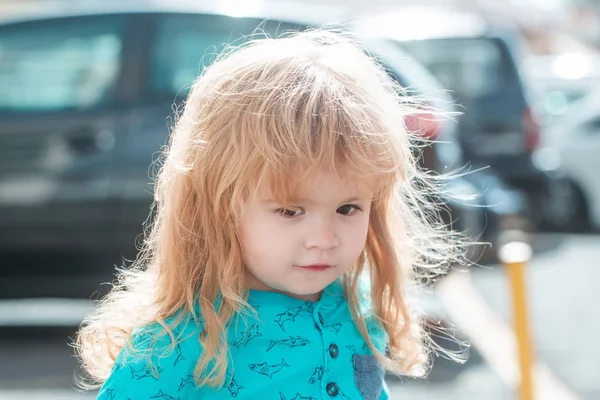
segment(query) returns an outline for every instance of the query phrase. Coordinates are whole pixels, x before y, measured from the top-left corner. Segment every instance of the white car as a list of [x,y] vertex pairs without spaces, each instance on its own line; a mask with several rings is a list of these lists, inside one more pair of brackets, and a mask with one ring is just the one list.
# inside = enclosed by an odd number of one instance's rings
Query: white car
[[542,136],[542,145],[536,157],[538,163],[544,164],[561,163],[564,170],[566,180],[572,190],[573,199],[570,206],[574,207],[573,227],[600,229],[600,165],[600,92],[596,92],[586,97],[573,106],[570,111],[552,125],[548,127]]
[[536,111],[542,125],[546,126],[554,123],[571,111],[572,107],[591,93],[600,90],[600,54],[589,52],[567,53],[553,55],[531,55],[523,61],[524,73],[530,92],[530,97],[536,105]]

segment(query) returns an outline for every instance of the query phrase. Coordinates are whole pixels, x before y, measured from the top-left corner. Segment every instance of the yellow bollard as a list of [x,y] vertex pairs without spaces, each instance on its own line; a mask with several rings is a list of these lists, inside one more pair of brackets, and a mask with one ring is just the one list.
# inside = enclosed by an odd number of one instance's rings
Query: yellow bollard
[[499,258],[503,265],[507,270],[512,290],[513,306],[513,315],[518,348],[519,363],[521,375],[520,394],[520,400],[533,400],[533,385],[532,378],[533,356],[528,323],[528,318],[524,272],[525,267],[532,256],[532,250],[530,245],[521,241],[513,241],[501,246],[499,253]]

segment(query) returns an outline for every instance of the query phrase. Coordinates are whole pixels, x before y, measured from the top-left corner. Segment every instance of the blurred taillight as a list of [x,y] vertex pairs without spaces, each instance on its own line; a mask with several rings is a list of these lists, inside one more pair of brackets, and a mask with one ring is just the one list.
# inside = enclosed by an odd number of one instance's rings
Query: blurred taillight
[[539,145],[540,139],[540,127],[530,108],[526,108],[523,114],[523,121],[525,132],[525,143],[526,149],[530,152],[534,151]]
[[440,136],[441,132],[441,126],[435,115],[428,113],[419,113],[417,114],[409,115],[405,117],[405,125],[408,130],[425,138],[431,140],[436,140]]

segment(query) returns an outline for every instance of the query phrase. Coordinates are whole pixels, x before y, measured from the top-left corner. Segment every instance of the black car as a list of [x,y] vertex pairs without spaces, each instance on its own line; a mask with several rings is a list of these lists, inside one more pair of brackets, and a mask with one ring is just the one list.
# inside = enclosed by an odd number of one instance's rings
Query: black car
[[551,202],[560,200],[553,197],[553,187],[561,184],[556,179],[560,174],[555,171],[542,170],[535,162],[534,155],[539,143],[540,128],[531,107],[520,71],[522,39],[519,32],[510,25],[493,22],[474,12],[450,7],[412,7],[389,12],[384,15],[372,15],[357,22],[357,29],[371,36],[387,38],[420,62],[439,80],[443,87],[450,90],[458,103],[463,107],[464,115],[458,118],[460,135],[459,140],[466,161],[475,168],[491,166],[505,182],[525,193],[529,201],[532,221],[539,226],[544,223],[551,225],[558,224],[561,217],[550,211],[557,209]]
[[[260,29],[274,36],[288,30],[306,29],[307,25],[265,15],[231,17],[218,11],[176,6],[166,2],[152,4],[129,2],[123,5],[78,8],[71,1],[62,9],[4,22],[0,30],[0,252],[55,250],[105,253],[111,251],[130,259],[136,256],[135,246],[143,231],[142,224],[149,217],[155,156],[166,143],[173,118],[202,67],[210,63],[222,46]],[[367,40],[372,53],[385,63],[391,75],[404,86],[424,91],[440,85],[420,65],[380,42]],[[426,158],[429,168],[438,169],[461,161],[454,137],[456,126],[443,122],[431,128],[449,144],[439,145]],[[450,201],[454,229],[480,235],[489,221],[484,209]],[[445,100],[431,98],[442,107]],[[299,17],[288,8],[285,13]],[[499,224],[488,224],[498,230]]]

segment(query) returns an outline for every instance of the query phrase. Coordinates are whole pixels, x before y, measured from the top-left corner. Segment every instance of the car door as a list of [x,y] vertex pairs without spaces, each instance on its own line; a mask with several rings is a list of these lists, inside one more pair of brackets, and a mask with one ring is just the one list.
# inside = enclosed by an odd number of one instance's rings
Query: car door
[[564,159],[564,163],[584,193],[586,204],[588,205],[591,219],[597,226],[600,219],[600,176],[598,172],[600,168],[600,115],[597,115],[597,107],[594,107],[589,114],[593,114],[579,124],[571,131],[565,132],[561,151],[561,155]]
[[115,230],[119,213],[118,200],[111,180],[118,165],[117,159],[121,130],[123,90],[128,87],[122,83],[122,59],[124,51],[127,16],[123,15],[90,16],[54,18],[0,24],[0,215],[0,246],[50,247],[85,246],[110,242]]

